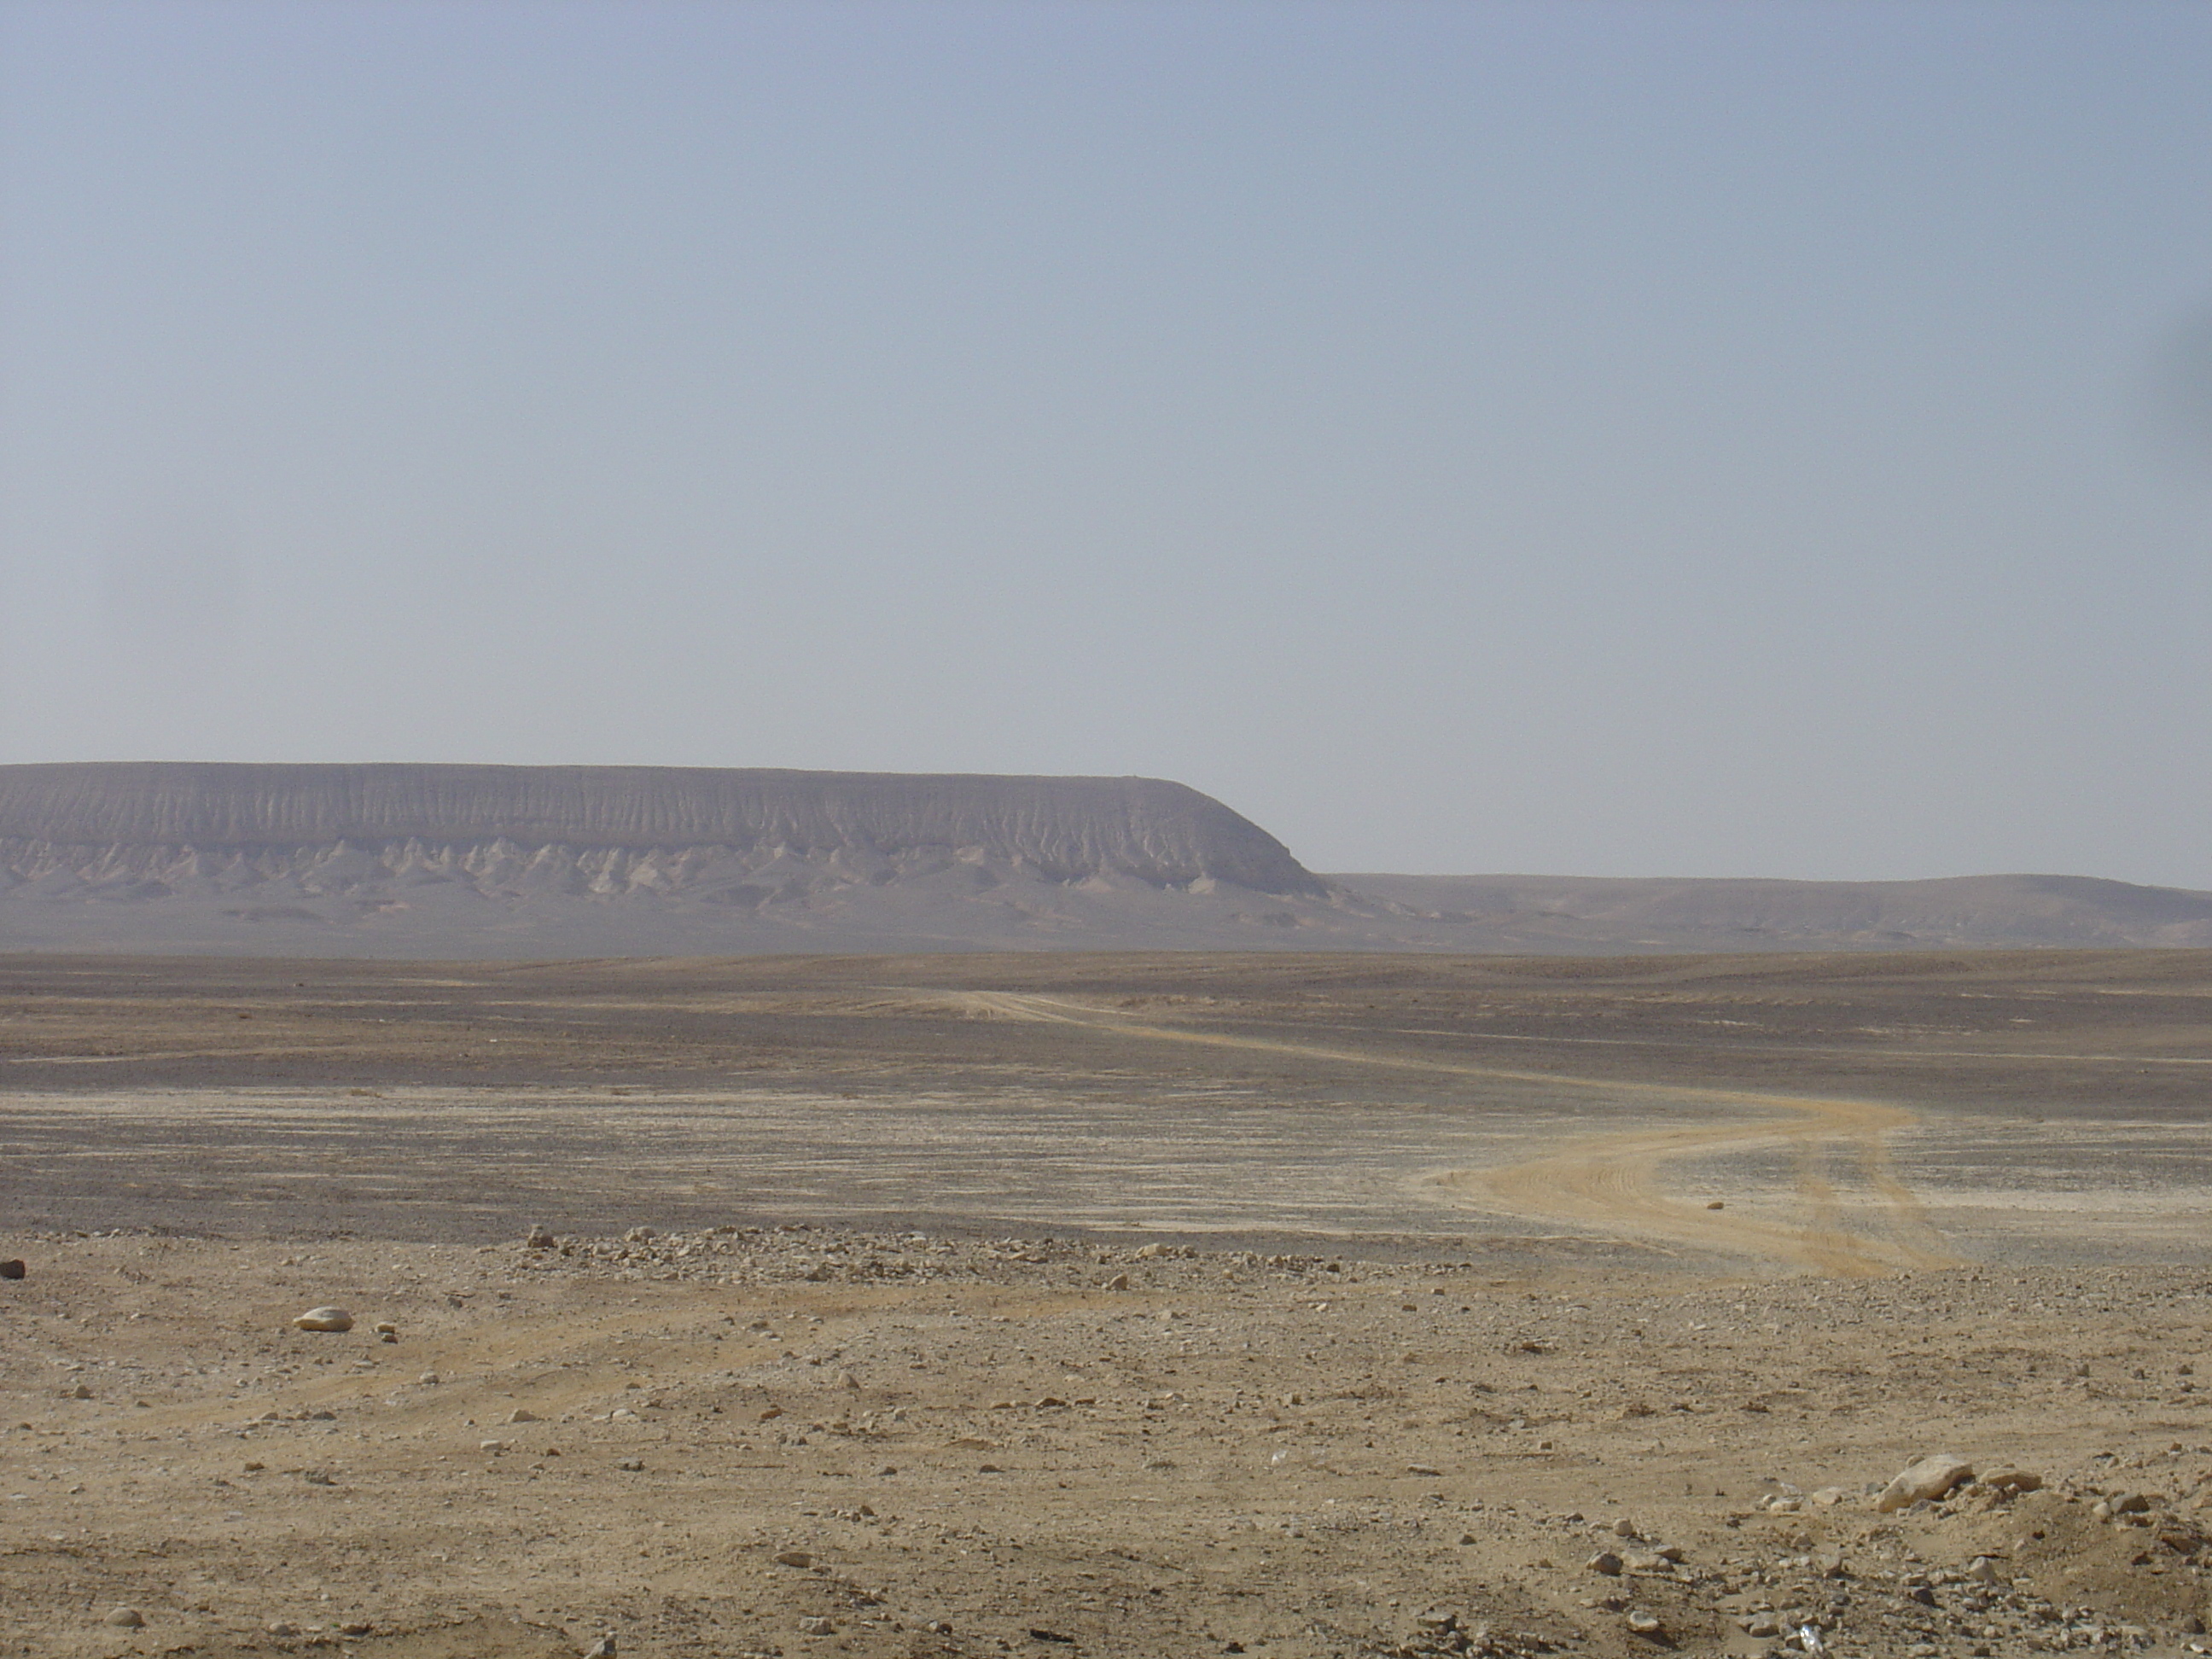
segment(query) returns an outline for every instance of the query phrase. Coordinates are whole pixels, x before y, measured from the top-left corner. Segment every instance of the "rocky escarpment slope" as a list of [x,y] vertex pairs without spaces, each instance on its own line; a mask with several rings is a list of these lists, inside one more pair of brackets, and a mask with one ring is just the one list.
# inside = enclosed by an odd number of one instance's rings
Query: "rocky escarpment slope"
[[892,775],[670,768],[98,763],[0,767],[0,951],[104,951],[420,957],[554,957],[1044,948],[1111,950],[1344,949],[1564,954],[2067,946],[2212,946],[2212,894],[2072,877],[2000,876],[1891,883],[1616,879],[1529,876],[1314,875],[1268,832],[1206,794],[1158,779]]
[[0,947],[341,951],[374,954],[554,954],[896,948],[1048,942],[1073,932],[1107,943],[1158,943],[1161,932],[1284,928],[1334,913],[1338,896],[1270,835],[1217,801],[1177,783],[1147,779],[915,775],[668,768],[104,763],[0,768]]

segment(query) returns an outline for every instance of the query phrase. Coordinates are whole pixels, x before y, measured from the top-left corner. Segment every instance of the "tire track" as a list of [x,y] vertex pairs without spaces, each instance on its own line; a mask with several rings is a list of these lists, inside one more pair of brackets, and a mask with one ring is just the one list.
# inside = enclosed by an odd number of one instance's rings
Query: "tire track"
[[[1496,1169],[1448,1171],[1425,1182],[1449,1201],[1578,1225],[1615,1235],[1753,1257],[1844,1277],[1958,1265],[1909,1188],[1897,1177],[1884,1136],[1919,1121],[1909,1109],[1873,1103],[1638,1082],[1450,1061],[1157,1024],[1058,998],[1014,993],[916,993],[916,996],[979,1016],[1068,1024],[1133,1037],[1487,1080],[1527,1082],[1753,1115],[1583,1136],[1544,1156]],[[1794,1188],[1804,1218],[1796,1224],[1762,1220],[1672,1200],[1658,1190],[1655,1176],[1664,1164],[1688,1157],[1778,1146],[1791,1149]],[[1824,1164],[1841,1152],[1879,1200],[1881,1237],[1852,1231]]]

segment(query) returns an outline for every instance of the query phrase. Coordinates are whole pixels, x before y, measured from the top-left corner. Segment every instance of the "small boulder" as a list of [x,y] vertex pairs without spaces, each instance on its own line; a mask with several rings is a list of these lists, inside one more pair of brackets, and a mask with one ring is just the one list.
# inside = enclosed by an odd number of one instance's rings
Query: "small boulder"
[[1949,1454],[1936,1454],[1918,1460],[1895,1476],[1875,1501],[1875,1510],[1887,1513],[1906,1508],[1916,1502],[1941,1500],[1960,1485],[1974,1479],[1973,1467],[1968,1461]]
[[343,1333],[351,1329],[355,1322],[350,1311],[340,1307],[325,1305],[314,1308],[294,1318],[291,1322],[298,1329],[309,1332]]

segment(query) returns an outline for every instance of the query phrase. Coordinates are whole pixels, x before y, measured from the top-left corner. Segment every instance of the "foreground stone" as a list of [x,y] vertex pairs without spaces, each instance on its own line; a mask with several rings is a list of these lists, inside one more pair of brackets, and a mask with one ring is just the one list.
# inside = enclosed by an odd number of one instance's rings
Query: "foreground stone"
[[1896,1475],[1876,1499],[1875,1508],[1882,1513],[1894,1512],[1917,1502],[1941,1500],[1957,1486],[1973,1479],[1974,1470],[1970,1462],[1949,1454],[1936,1454],[1919,1460]]

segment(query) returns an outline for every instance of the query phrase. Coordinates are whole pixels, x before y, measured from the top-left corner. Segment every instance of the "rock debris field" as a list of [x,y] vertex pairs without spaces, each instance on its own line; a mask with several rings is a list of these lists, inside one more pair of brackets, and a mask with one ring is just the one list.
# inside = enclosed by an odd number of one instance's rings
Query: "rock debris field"
[[362,1659],[1138,1656],[1834,1656],[2204,1653],[2212,1521],[2212,1283],[2204,1170],[2212,957],[2184,951],[1893,957],[1558,961],[997,957],[511,967],[0,960],[0,1656],[361,1655]]
[[[1301,1656],[1692,1652],[1899,1655],[2203,1651],[2212,1436],[2197,1376],[2212,1375],[2212,1282],[2185,1269],[1958,1270],[1885,1279],[1686,1283],[1623,1272],[1532,1272],[1026,1238],[962,1241],[796,1227],[526,1239],[489,1247],[250,1244],[129,1233],[25,1238],[26,1279],[6,1285],[4,1639],[21,1654],[575,1655],[611,1636],[616,1651],[651,1655],[1210,1653]],[[1925,1496],[1881,1510],[1891,1478],[1931,1455],[1958,1460]],[[294,1329],[311,1304],[349,1311],[349,1331]]]

